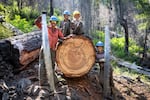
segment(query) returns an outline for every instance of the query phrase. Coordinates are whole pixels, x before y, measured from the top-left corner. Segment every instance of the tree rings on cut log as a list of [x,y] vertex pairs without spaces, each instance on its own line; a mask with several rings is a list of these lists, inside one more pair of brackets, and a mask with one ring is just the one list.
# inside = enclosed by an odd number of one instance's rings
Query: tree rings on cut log
[[95,62],[95,51],[94,46],[91,40],[90,39],[83,36],[74,36],[76,37],[72,37],[68,39],[64,40],[62,44],[59,44],[58,48],[56,52],[56,60],[58,67],[63,73],[66,77],[79,77],[84,75],[89,72],[89,71]]

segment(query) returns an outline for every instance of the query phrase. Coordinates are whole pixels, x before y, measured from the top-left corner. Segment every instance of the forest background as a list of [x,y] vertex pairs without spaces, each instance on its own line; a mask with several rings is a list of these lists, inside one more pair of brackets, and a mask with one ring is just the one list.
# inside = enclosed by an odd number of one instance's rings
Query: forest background
[[[85,34],[91,37],[93,41],[94,44],[99,41],[103,41],[104,43],[104,31],[105,25],[109,25],[110,29],[111,39],[112,54],[118,57],[141,66],[144,67],[150,68],[150,33],[150,0],[0,0],[0,18],[16,27],[24,33],[24,34],[28,34],[29,32],[37,30],[37,29],[34,24],[34,20],[39,16],[41,15],[42,11],[47,11],[47,19],[49,19],[50,15],[54,14],[54,15],[58,16],[60,22],[63,18],[63,11],[67,9],[68,10],[72,13],[74,10],[78,10],[81,12],[82,18],[84,24],[84,28]],[[12,30],[7,29],[2,25],[4,24],[0,24],[0,39],[6,38],[14,35],[12,31]]]

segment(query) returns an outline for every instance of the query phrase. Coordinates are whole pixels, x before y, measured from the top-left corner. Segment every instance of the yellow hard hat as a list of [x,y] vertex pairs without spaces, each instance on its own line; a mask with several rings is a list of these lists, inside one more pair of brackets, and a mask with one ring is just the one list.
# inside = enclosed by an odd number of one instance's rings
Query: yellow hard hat
[[74,11],[73,13],[73,17],[74,16],[78,14],[80,15],[80,12],[78,11]]

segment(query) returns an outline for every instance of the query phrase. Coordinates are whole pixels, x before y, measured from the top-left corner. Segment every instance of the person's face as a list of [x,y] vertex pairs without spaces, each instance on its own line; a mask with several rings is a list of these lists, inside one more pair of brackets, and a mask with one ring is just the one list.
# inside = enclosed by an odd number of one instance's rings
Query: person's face
[[50,21],[51,26],[54,27],[56,26],[56,21]]
[[102,46],[98,46],[98,48],[97,46],[98,52],[102,53],[104,49],[103,48]]
[[64,18],[65,20],[69,19],[69,15],[64,14]]
[[80,18],[80,14],[76,14],[75,16],[74,14],[74,18],[78,20]]

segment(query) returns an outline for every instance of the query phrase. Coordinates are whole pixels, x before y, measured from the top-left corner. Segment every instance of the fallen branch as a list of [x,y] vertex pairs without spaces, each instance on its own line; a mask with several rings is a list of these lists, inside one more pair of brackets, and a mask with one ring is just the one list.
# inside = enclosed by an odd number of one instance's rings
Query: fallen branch
[[132,69],[141,74],[143,74],[149,77],[150,77],[150,69],[145,68],[140,66],[138,66],[134,63],[130,63],[121,59],[119,59],[113,56],[111,56],[111,59],[116,61],[118,65],[126,67]]

